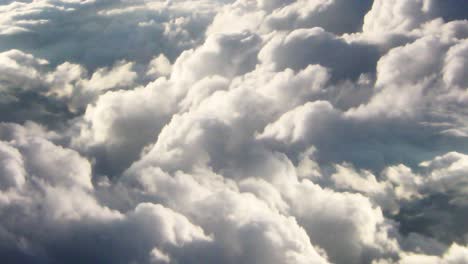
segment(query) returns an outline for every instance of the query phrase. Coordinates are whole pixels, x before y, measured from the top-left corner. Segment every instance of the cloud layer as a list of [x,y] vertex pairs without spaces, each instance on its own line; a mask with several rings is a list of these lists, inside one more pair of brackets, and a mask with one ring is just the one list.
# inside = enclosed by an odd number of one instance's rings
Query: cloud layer
[[463,264],[468,262],[468,85],[468,14],[463,0],[381,0],[352,2],[343,0],[188,0],[154,1],[64,0],[0,1],[0,256],[12,263],[308,263],[402,264],[421,263]]

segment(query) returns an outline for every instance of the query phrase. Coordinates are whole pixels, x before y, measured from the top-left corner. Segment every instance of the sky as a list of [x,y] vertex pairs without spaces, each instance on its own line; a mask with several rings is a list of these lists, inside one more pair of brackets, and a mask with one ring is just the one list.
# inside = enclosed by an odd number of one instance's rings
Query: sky
[[174,264],[467,264],[468,260],[468,0],[187,0],[0,0],[0,259],[6,263],[46,264],[71,263]]

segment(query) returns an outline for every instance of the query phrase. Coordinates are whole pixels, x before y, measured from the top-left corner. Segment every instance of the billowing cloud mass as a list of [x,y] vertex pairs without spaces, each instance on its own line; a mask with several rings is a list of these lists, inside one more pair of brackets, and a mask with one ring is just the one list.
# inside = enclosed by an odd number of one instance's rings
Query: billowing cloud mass
[[145,263],[348,264],[468,264],[468,17],[467,0],[151,0],[48,0],[22,1],[0,0],[0,258],[8,263]]

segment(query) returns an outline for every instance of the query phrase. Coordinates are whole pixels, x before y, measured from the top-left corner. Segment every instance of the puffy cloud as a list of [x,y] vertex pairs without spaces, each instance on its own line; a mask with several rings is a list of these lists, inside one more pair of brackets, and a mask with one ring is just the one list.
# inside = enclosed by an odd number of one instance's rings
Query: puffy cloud
[[463,263],[468,261],[468,253],[467,248],[456,244],[453,244],[444,255],[440,257],[436,256],[420,255],[415,254],[413,255],[408,255],[404,256],[402,260],[398,263],[406,264],[417,263],[435,263],[454,264]]
[[[245,111],[244,105],[250,101],[240,103],[239,98],[250,98],[245,96],[246,90],[239,88],[215,94],[201,105],[199,109],[173,118],[168,126],[164,128],[152,150],[130,168],[126,173],[130,178],[137,177],[138,187],[158,201],[164,201],[176,208],[191,208],[199,213],[214,210],[206,207],[201,210],[192,208],[212,197],[200,189],[199,184],[212,186],[211,180],[195,178],[196,183],[176,170],[191,174],[196,173],[201,167],[203,171],[211,168],[228,178],[237,181],[241,179],[240,188],[253,193],[266,200],[267,204],[292,216],[304,227],[312,242],[325,250],[332,261],[342,262],[346,260],[358,263],[379,256],[395,255],[398,249],[395,241],[388,237],[388,229],[380,209],[374,208],[371,202],[362,195],[344,194],[324,189],[308,181],[298,183],[294,167],[285,155],[269,152],[262,145],[251,138],[255,133],[257,127],[267,123],[258,115],[253,115]],[[303,108],[326,120],[329,116],[321,114],[321,110],[333,112],[330,105],[324,102],[306,104]],[[330,210],[330,214],[324,214],[322,196],[337,207]],[[215,100],[223,102],[226,111],[211,112]],[[340,235],[347,238],[339,241],[329,234],[335,230],[341,230]],[[171,192],[184,193],[183,197],[176,200],[170,198]],[[164,171],[178,175],[173,181]],[[150,177],[152,167],[158,168],[154,177]],[[303,130],[297,127],[298,135],[308,134]],[[304,122],[317,125],[321,123],[307,120]],[[202,221],[201,226],[213,226]],[[219,138],[228,138],[230,141],[220,141]],[[260,134],[260,140],[269,133]],[[363,226],[361,218],[369,225]],[[217,221],[224,221],[222,214]],[[285,128],[285,132],[297,130]],[[356,216],[349,218],[350,211]],[[257,100],[252,93],[251,100]],[[280,263],[283,257],[276,257]],[[297,140],[292,135],[291,142]],[[229,183],[229,189],[235,188]],[[300,201],[315,201],[310,203]],[[304,119],[298,118],[299,123]],[[228,207],[232,210],[233,205]]]
[[[194,225],[184,216],[160,205],[145,203],[140,204],[133,210],[125,214],[110,209],[100,204],[94,196],[94,189],[91,179],[91,166],[89,162],[74,151],[55,145],[38,132],[25,132],[22,127],[3,123],[0,128],[2,136],[1,147],[2,152],[1,161],[4,166],[2,170],[0,209],[5,216],[0,222],[2,233],[2,252],[9,247],[12,252],[12,261],[20,261],[21,257],[35,256],[40,261],[56,261],[73,252],[88,252],[80,258],[92,261],[113,261],[124,259],[131,261],[143,261],[149,263],[150,258],[165,256],[169,259],[172,252],[191,243],[212,241],[201,228]],[[100,251],[108,247],[106,240],[118,242],[115,246],[127,250],[106,253]],[[100,240],[89,244],[97,235]],[[122,235],[127,238],[121,240]]]
[[[205,8],[196,8],[187,1],[173,1],[169,2],[153,1],[68,1],[43,0],[31,2],[12,2],[1,7],[2,18],[0,22],[2,37],[1,51],[15,48],[34,53],[49,60],[54,66],[67,61],[83,64],[91,70],[101,67],[112,65],[116,60],[131,60],[143,63],[148,63],[151,57],[158,53],[163,53],[174,59],[185,49],[190,48],[199,42],[205,28],[219,5],[218,1],[197,1],[197,5],[201,5]],[[180,24],[181,19],[186,22]]]
[[180,81],[193,82],[212,75],[219,75],[224,77],[231,78],[253,70],[257,62],[257,55],[261,41],[258,35],[246,32],[235,34],[216,34],[207,38],[204,44],[194,51],[187,51],[182,54],[174,64],[171,78]]
[[437,0],[418,0],[414,1],[404,0],[393,1],[375,0],[371,9],[365,17],[363,29],[366,32],[383,32],[387,31],[398,32],[407,32],[419,27],[426,22],[440,17],[448,21],[455,19],[465,19],[466,15],[460,10],[462,4],[460,2],[452,0],[447,1]]
[[277,69],[281,69],[290,68],[294,70],[303,69],[309,65],[314,64],[318,64],[330,68],[334,77],[339,79],[348,78],[357,78],[360,74],[374,71],[377,58],[377,50],[370,45],[355,43],[348,43],[344,40],[319,28],[313,28],[311,29],[301,29],[295,30],[285,35],[279,34],[272,38],[264,47],[259,55],[260,60],[266,64],[271,64]]
[[[109,92],[99,97],[95,105],[89,105],[85,113],[80,136],[76,144],[86,149],[90,148],[109,157],[109,164],[103,166],[113,168],[114,173],[125,168],[138,158],[140,153],[146,145],[154,142],[159,132],[170,119],[172,115],[198,101],[227,85],[222,78],[231,78],[255,66],[256,57],[251,55],[258,50],[259,39],[256,35],[248,34],[240,34],[236,35],[220,35],[207,40],[199,49],[184,52],[178,60],[173,64],[173,70],[169,79],[161,78],[145,86],[126,91]],[[200,66],[208,61],[211,67]],[[245,54],[241,57],[236,57],[240,52]],[[139,134],[138,138],[132,138],[135,133]],[[226,59],[233,63],[225,63]],[[212,76],[220,76],[215,78],[207,78]],[[188,89],[192,84],[194,89]]]
[[0,122],[0,140],[0,216],[0,256],[14,263],[92,262],[114,263],[465,263],[468,232],[466,227],[468,151],[467,92],[466,65],[468,28],[466,12],[456,0],[381,1],[307,0],[222,0],[172,1],[44,0],[29,2],[0,1]]
[[75,151],[61,147],[49,141],[47,134],[42,134],[41,128],[32,124],[28,127],[33,130],[27,133],[23,127],[16,125],[3,123],[1,128],[3,155],[2,161],[5,165],[4,174],[1,175],[4,177],[4,187],[12,191],[20,191],[32,184],[37,184],[41,186],[53,188],[57,187],[81,190],[86,191],[92,189],[91,176],[91,165],[88,160],[82,157]]
[[284,216],[271,211],[263,202],[259,201],[250,195],[240,195],[228,192],[213,196],[201,203],[200,209],[206,212],[213,211],[221,215],[221,217],[213,218],[205,214],[205,217],[199,216],[207,227],[214,235],[217,242],[225,247],[220,249],[227,255],[234,255],[233,261],[237,260],[248,263],[268,263],[272,262],[279,263],[327,263],[326,259],[319,255],[310,243],[307,235],[302,228],[301,229],[293,218]]
[[[245,30],[259,30],[263,32],[269,32],[277,30],[291,30],[303,28],[321,27],[330,32],[338,34],[360,31],[365,13],[371,8],[372,1],[367,0],[352,4],[347,1],[339,0],[308,0],[290,1],[265,0],[251,1],[239,0],[225,7],[222,11],[218,13],[208,31],[209,33],[220,32],[233,32]],[[231,24],[233,21],[242,21],[242,23]],[[340,20],[335,18],[340,16]]]
[[315,137],[311,133],[322,133],[315,126],[318,128],[328,127],[327,123],[340,118],[338,113],[334,110],[330,103],[323,101],[316,101],[314,102],[308,103],[298,107],[284,114],[275,122],[267,126],[262,134],[259,135],[259,139],[273,139],[277,141],[285,142],[287,144],[294,144],[298,143],[304,146],[304,142]]
[[18,50],[10,50],[0,54],[0,65],[2,73],[0,88],[3,98],[0,102],[0,108],[5,110],[1,117],[1,121],[10,121],[23,122],[29,120],[39,121],[51,126],[55,125],[82,113],[87,105],[95,101],[98,96],[109,90],[129,89],[134,86],[137,81],[143,78],[134,70],[134,63],[120,61],[111,67],[98,69],[91,74],[81,65],[66,62],[54,68],[50,67],[49,62]]
[[[363,18],[366,13],[371,7],[372,1],[367,0],[352,4],[348,1],[339,0],[329,1],[314,1],[307,0],[303,1],[293,1],[288,5],[282,5],[276,4],[276,9],[266,19],[267,26],[276,30],[280,30],[298,28],[321,27],[330,32],[338,34],[360,31],[363,23]],[[274,6],[272,2],[277,3],[274,1],[264,1],[263,7],[268,9]],[[336,19],[338,17],[341,19]]]
[[170,74],[172,70],[172,66],[170,61],[162,54],[160,54],[160,55],[152,59],[150,63],[146,74],[153,77],[166,76]]
[[[390,51],[378,61],[377,68],[376,92],[369,102],[349,111],[348,115],[360,118],[371,118],[382,115],[392,118],[416,118],[428,123],[438,123],[440,119],[458,119],[458,113],[462,113],[466,103],[466,93],[463,82],[463,74],[458,65],[462,64],[463,55],[457,56],[457,60],[452,59],[452,52],[463,52],[466,40],[443,40],[430,34],[404,46],[395,48]],[[465,124],[455,121],[448,121],[447,124],[452,122],[452,127],[448,128],[453,133],[463,134]],[[452,118],[447,118],[447,115],[452,115]],[[398,98],[390,101],[389,98]],[[460,109],[454,111],[453,107]]]
[[467,63],[468,42],[463,42],[449,49],[445,58],[444,69],[443,68],[444,74],[443,78],[448,86],[453,86],[457,87],[466,88],[468,85],[467,75],[465,66]]
[[[80,136],[74,140],[74,145],[81,149],[88,151],[95,152],[99,159],[104,164],[97,164],[103,166],[113,172],[117,172],[129,165],[129,163],[136,159],[144,146],[150,143],[156,138],[159,131],[169,119],[174,107],[170,98],[165,97],[162,89],[166,87],[167,80],[159,80],[161,81],[149,85],[146,87],[141,87],[128,91],[118,91],[108,92],[98,98],[95,105],[88,105],[79,129]],[[136,132],[139,137],[134,137]]]
[[25,183],[25,175],[23,158],[17,149],[2,142],[1,147],[2,159],[1,157],[2,169],[2,182],[1,186],[6,189],[19,187]]
[[1,89],[4,94],[10,88],[23,89],[27,89],[36,86],[41,86],[41,75],[38,68],[48,63],[46,60],[36,59],[33,55],[24,53],[18,50],[11,50],[9,51],[0,53],[0,62],[2,74],[1,81],[2,82]]

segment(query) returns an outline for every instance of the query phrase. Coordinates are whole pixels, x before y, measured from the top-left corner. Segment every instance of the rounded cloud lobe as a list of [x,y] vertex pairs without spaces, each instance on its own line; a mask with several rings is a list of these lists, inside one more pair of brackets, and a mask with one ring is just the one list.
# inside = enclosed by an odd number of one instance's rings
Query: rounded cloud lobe
[[14,263],[338,263],[400,264],[423,263],[459,264],[468,262],[468,230],[465,223],[468,216],[468,70],[468,17],[462,1],[448,0],[347,1],[343,0],[175,0],[171,1],[43,0],[35,1],[0,1],[0,256]]

